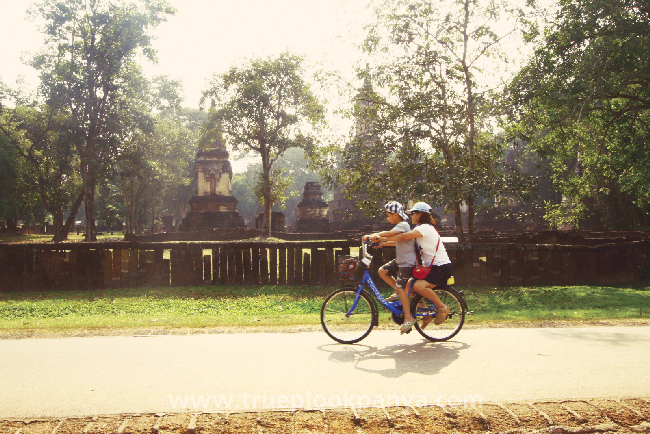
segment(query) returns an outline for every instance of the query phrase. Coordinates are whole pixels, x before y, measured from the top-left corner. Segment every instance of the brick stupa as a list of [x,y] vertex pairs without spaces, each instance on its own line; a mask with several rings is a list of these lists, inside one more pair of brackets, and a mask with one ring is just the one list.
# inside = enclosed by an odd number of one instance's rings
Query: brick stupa
[[195,176],[196,188],[195,195],[188,201],[192,209],[183,220],[179,230],[186,232],[201,232],[214,229],[226,229],[245,228],[246,224],[243,218],[237,210],[238,201],[232,194],[231,186],[232,172],[232,167],[229,161],[229,154],[222,142],[220,131],[216,127],[207,133],[203,141],[208,144],[202,147],[197,154],[195,162]]
[[323,201],[321,188],[319,182],[307,182],[304,188],[303,198],[297,206],[297,211],[296,232],[330,232],[328,213],[328,204]]

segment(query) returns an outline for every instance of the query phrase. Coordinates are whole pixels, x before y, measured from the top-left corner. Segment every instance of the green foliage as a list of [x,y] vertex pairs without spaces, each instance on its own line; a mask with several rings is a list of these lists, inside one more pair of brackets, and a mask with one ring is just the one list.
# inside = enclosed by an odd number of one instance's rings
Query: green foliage
[[211,122],[221,125],[226,143],[236,151],[253,152],[260,155],[262,165],[260,190],[265,208],[264,228],[266,237],[270,234],[270,214],[274,199],[273,195],[272,166],[281,155],[290,148],[296,147],[307,149],[314,147],[316,140],[313,131],[324,123],[324,109],[311,91],[308,82],[303,78],[302,57],[288,53],[284,53],[275,58],[251,60],[241,67],[235,66],[222,75],[215,75],[208,90],[204,92],[203,101],[208,98],[214,101],[214,113]]
[[[363,48],[369,55],[369,66],[358,75],[366,81],[358,96],[353,114],[357,121],[356,133],[342,149],[326,149],[321,161],[329,183],[344,187],[349,198],[361,198],[360,203],[364,209],[380,209],[383,202],[394,199],[404,202],[424,200],[434,205],[443,204],[447,211],[455,213],[458,236],[464,238],[460,207],[464,202],[469,208],[468,234],[473,237],[473,220],[479,197],[514,197],[521,202],[530,201],[535,194],[534,183],[514,167],[504,168],[504,156],[509,144],[496,134],[495,124],[505,114],[501,95],[492,89],[494,77],[488,77],[487,69],[497,70],[503,59],[502,42],[513,30],[502,23],[512,21],[512,26],[516,26],[516,17],[524,12],[512,10],[506,2],[481,2],[467,0],[448,2],[386,0],[376,7],[377,22],[369,27]],[[341,156],[339,168],[331,175],[331,157],[334,153]]]
[[[44,20],[42,31],[46,38],[44,49],[32,59],[31,64],[40,72],[42,93],[52,111],[66,114],[72,139],[68,144],[76,150],[79,160],[78,168],[83,182],[83,193],[86,217],[86,237],[88,241],[96,240],[95,219],[95,190],[121,152],[124,142],[140,132],[151,131],[152,122],[148,110],[149,87],[137,64],[138,54],[154,61],[155,53],[151,46],[151,31],[174,11],[164,0],[151,0],[126,3],[103,0],[84,2],[73,0],[44,0],[32,8],[31,14]],[[168,93],[166,83],[157,82],[160,92],[168,96],[163,101],[174,102],[174,97]],[[163,98],[155,102],[162,108]]]
[[[0,133],[7,147],[5,155],[9,158],[15,158],[19,174],[7,192],[10,196],[14,211],[23,214],[40,206],[45,208],[53,217],[55,242],[65,240],[72,223],[73,217],[63,222],[64,210],[69,210],[75,215],[80,205],[80,178],[75,170],[78,160],[69,142],[75,141],[70,129],[70,118],[67,112],[52,110],[48,105],[38,106],[34,103],[27,105],[18,105],[24,101],[18,90],[10,101],[15,106],[12,108],[4,107],[0,114]],[[39,223],[43,223],[43,218],[39,218]]]
[[[284,212],[285,224],[290,225],[295,224],[297,206],[302,198],[302,192],[306,183],[312,181],[319,181],[319,174],[308,166],[308,161],[305,157],[305,151],[300,148],[291,148],[281,155],[276,162],[274,170],[281,170],[286,182],[283,197],[275,200],[272,210]],[[256,217],[260,198],[255,192],[256,184],[259,180],[261,169],[261,164],[250,164],[245,172],[233,175],[232,186],[233,195],[239,200],[238,209],[242,216],[252,222]],[[331,200],[332,194],[329,190],[324,189],[324,201]]]
[[177,215],[179,208],[189,200],[183,193],[183,189],[191,184],[193,177],[191,165],[196,153],[199,130],[198,123],[194,121],[188,122],[188,116],[192,117],[199,116],[188,109],[178,111],[170,110],[157,114],[153,119],[154,125],[151,132],[134,134],[125,144],[124,149],[116,160],[114,182],[119,189],[124,205],[122,216],[126,220],[128,233],[141,233],[145,227],[152,227],[157,218],[166,214]]
[[630,229],[648,225],[650,205],[650,151],[647,145],[650,135],[649,125],[650,107],[650,10],[645,3],[625,0],[561,0],[552,26],[546,29],[544,40],[537,48],[533,57],[521,71],[511,87],[520,123],[520,132],[542,155],[553,159],[553,180],[566,199],[562,203],[549,203],[547,216],[554,227],[563,223],[588,226],[595,224],[612,229]]
[[286,191],[292,186],[292,178],[289,176],[285,176],[286,170],[283,168],[273,168],[269,176],[268,182],[268,186],[262,173],[259,174],[258,181],[253,188],[253,193],[259,201],[263,201],[267,188],[270,191],[269,196],[272,203],[279,205],[280,209],[285,209],[285,201],[291,196],[296,196],[300,193],[296,191]]

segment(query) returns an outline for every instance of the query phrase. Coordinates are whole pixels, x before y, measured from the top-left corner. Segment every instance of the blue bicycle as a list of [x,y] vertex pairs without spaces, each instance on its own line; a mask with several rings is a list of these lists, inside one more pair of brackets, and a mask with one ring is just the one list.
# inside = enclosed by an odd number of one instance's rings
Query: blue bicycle
[[[362,265],[366,267],[360,284],[357,289],[351,288],[343,288],[333,292],[326,297],[321,309],[321,323],[324,330],[331,338],[340,343],[349,344],[358,342],[367,337],[374,327],[379,326],[379,315],[377,305],[365,287],[369,287],[376,300],[391,312],[392,320],[400,326],[404,321],[403,309],[400,301],[388,302],[380,293],[370,275],[368,268],[372,260],[372,256],[368,254],[367,249],[369,242],[365,242],[362,249],[363,253]],[[463,296],[463,290],[459,291],[450,286],[453,282],[453,276],[445,287],[436,287],[434,290],[443,303],[450,307],[446,321],[439,325],[435,325],[431,319],[436,316],[436,307],[434,303],[417,293],[411,300],[411,312],[416,321],[414,327],[423,337],[431,341],[437,342],[449,340],[459,332],[465,322],[465,316],[474,313],[468,310],[467,304]],[[347,265],[350,269],[357,265],[355,259],[349,259]],[[407,294],[411,295],[413,285],[412,282]]]

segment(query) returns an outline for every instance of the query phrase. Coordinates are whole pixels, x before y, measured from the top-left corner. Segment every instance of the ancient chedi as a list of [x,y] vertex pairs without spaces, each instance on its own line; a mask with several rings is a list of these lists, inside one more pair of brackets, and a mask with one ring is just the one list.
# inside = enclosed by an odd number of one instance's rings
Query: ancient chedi
[[229,154],[222,142],[221,133],[218,126],[208,126],[202,140],[195,161],[195,178],[196,188],[195,195],[188,201],[192,209],[183,220],[179,230],[186,232],[199,232],[216,229],[223,229],[246,228],[245,221],[237,210],[238,201],[232,194],[231,186],[232,168],[228,158]]
[[[334,194],[334,199],[328,203],[329,209],[330,228],[334,231],[342,231],[359,230],[368,226],[374,226],[385,222],[385,217],[381,214],[379,218],[367,217],[357,206],[356,201],[345,197],[345,186],[341,186]],[[357,140],[370,143],[376,140],[374,133],[367,120],[367,111],[372,109],[374,103],[370,97],[373,93],[373,89],[368,75],[366,72],[363,86],[360,90],[356,98],[356,102],[354,114],[356,118],[356,131],[355,133]]]
[[304,188],[303,198],[297,206],[296,221],[296,232],[302,232],[321,233],[330,231],[328,211],[328,204],[322,198],[322,192],[319,182],[307,182]]

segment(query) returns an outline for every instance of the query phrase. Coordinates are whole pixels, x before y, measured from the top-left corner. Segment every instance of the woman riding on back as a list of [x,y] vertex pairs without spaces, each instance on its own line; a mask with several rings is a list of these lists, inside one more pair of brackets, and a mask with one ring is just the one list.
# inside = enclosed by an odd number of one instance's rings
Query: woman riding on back
[[[405,213],[410,215],[413,223],[417,226],[411,231],[386,237],[376,237],[372,240],[376,242],[389,241],[406,241],[415,239],[420,251],[423,264],[430,267],[430,272],[424,279],[415,281],[413,289],[424,297],[432,301],[437,306],[437,311],[434,324],[438,325],[444,323],[450,308],[443,303],[433,290],[437,286],[445,286],[452,275],[452,266],[441,238],[434,226],[433,220],[430,213],[432,208],[424,202],[418,202]],[[401,328],[402,333],[408,332],[416,321],[413,317],[405,314],[404,322]],[[420,328],[425,328],[430,321],[430,317],[425,317]]]

